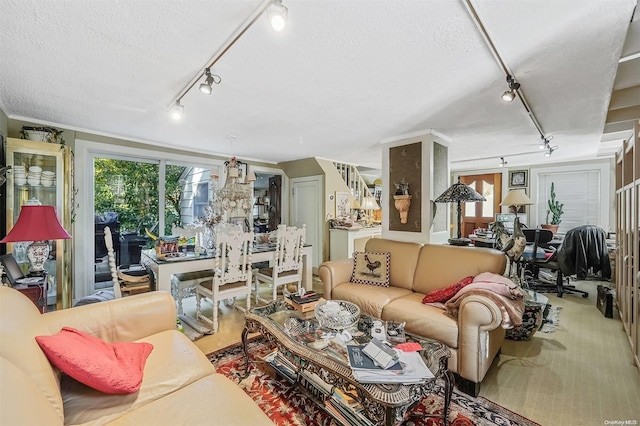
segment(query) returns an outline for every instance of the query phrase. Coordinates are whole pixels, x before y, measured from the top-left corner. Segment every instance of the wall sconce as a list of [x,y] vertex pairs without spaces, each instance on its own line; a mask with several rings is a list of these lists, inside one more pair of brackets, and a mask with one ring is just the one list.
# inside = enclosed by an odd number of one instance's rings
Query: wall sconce
[[394,195],[394,200],[395,208],[399,211],[401,224],[406,224],[407,222],[408,213],[411,203],[412,195]]

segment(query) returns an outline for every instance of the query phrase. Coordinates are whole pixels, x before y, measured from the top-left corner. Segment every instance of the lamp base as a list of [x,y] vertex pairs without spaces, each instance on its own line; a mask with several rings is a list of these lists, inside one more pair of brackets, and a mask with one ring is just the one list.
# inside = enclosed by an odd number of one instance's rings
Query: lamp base
[[44,272],[44,264],[48,258],[49,252],[50,252],[48,242],[46,241],[35,241],[27,247],[27,256],[29,260],[30,264],[29,271],[31,275],[42,275]]
[[461,246],[468,246],[471,242],[471,240],[467,238],[451,238],[447,240],[450,245]]

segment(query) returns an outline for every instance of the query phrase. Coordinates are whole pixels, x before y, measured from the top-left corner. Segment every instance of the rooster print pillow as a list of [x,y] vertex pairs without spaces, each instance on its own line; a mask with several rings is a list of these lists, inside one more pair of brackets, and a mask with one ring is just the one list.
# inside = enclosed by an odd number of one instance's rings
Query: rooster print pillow
[[389,275],[390,253],[386,252],[354,252],[354,268],[350,282],[385,287],[389,287]]

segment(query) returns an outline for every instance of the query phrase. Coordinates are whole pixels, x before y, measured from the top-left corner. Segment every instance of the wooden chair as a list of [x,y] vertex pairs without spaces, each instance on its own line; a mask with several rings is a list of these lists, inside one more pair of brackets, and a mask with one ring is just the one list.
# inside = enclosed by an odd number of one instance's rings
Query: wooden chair
[[[221,229],[216,232],[214,267],[215,273],[211,279],[199,282],[196,286],[196,318],[205,322],[211,326],[211,330],[215,333],[218,328],[218,305],[220,301],[241,296],[246,296],[246,309],[250,310],[252,273],[251,260],[254,232],[245,232],[237,229]],[[212,317],[208,317],[202,312],[201,305],[203,297],[209,298],[213,302]]]
[[117,268],[115,259],[115,255],[111,231],[109,227],[105,226],[104,230],[105,240],[105,245],[107,249],[108,261],[112,279],[115,298],[121,298],[122,294],[118,277],[117,272]]
[[104,230],[105,240],[105,245],[107,249],[108,261],[112,279],[115,298],[120,298],[124,295],[136,294],[151,291],[151,282],[148,275],[140,276],[133,276],[127,275],[118,270],[116,264],[111,231],[109,227],[105,226]]
[[255,298],[257,303],[260,300],[265,302],[267,301],[259,296],[259,286],[260,282],[264,282],[273,287],[273,300],[277,300],[277,292],[278,286],[283,286],[288,284],[295,283],[299,292],[301,287],[303,263],[303,248],[305,240],[306,226],[304,225],[300,228],[279,225],[276,233],[277,239],[272,266],[260,269],[254,274],[255,284]]

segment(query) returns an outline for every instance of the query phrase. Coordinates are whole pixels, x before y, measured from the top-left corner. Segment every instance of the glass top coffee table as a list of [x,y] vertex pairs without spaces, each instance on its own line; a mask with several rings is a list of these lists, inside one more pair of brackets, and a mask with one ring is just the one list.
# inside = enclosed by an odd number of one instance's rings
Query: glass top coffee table
[[[242,334],[242,339],[247,375],[249,365],[248,342],[247,338],[249,334],[258,332],[277,347],[279,353],[295,368],[295,373],[288,380],[298,385],[310,374],[320,378],[333,389],[337,389],[352,396],[362,407],[361,413],[374,425],[399,425],[408,418],[411,410],[425,397],[434,393],[438,379],[443,379],[445,386],[444,409],[442,415],[426,416],[443,418],[447,426],[450,403],[454,380],[453,375],[446,367],[450,353],[449,349],[442,343],[406,333],[406,341],[419,343],[422,347],[421,354],[422,358],[434,377],[419,383],[409,384],[385,383],[360,383],[354,377],[346,357],[333,345],[323,347],[318,338],[324,333],[337,331],[321,328],[312,312],[302,313],[283,301],[275,301],[265,306],[254,308],[245,313],[245,327]],[[364,344],[370,337],[370,332],[374,319],[362,313],[357,324],[349,330],[358,343]],[[313,398],[321,406],[323,401]]]

